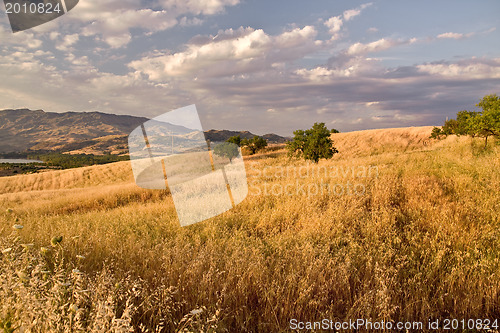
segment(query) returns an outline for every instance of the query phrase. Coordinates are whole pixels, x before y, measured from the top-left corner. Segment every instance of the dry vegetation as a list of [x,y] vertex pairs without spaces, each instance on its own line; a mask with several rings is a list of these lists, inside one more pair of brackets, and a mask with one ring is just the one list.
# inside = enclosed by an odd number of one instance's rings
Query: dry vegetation
[[[183,228],[179,226],[169,191],[144,190],[134,186],[129,162],[0,179],[0,321],[15,328],[22,326],[24,332],[126,332],[130,331],[169,332],[287,332],[291,318],[305,320],[370,318],[374,320],[420,320],[426,322],[428,318],[500,318],[500,146],[494,143],[486,150],[482,150],[483,141],[454,137],[438,142],[427,140],[431,127],[367,131],[332,135],[340,152],[331,161],[321,161],[317,167],[302,161],[291,161],[283,154],[247,158],[246,163],[250,189],[249,197],[234,209],[208,221]],[[326,191],[316,193],[296,192],[295,187],[313,188],[318,185],[334,188],[339,184],[345,189],[348,183],[366,189],[361,195]],[[363,174],[362,170],[371,166],[377,167],[377,173]],[[290,195],[276,195],[290,184]],[[64,236],[60,244],[54,236]]]

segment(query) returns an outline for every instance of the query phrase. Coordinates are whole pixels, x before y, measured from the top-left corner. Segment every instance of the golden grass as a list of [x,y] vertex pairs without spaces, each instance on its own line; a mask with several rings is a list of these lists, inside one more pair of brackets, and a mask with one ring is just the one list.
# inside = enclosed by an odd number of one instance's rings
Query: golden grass
[[[412,128],[341,133],[332,136],[341,153],[316,165],[289,159],[282,154],[246,159],[250,191],[249,197],[234,209],[210,220],[183,228],[179,226],[169,191],[142,190],[134,185],[128,162],[0,179],[0,250],[11,249],[0,256],[0,295],[0,317],[33,332],[52,331],[125,331],[131,327],[138,331],[288,332],[291,318],[313,321],[327,318],[335,321],[361,318],[388,321],[420,320],[426,323],[428,318],[500,318],[500,147],[493,144],[484,152],[481,141],[452,137],[439,142],[428,140],[431,128]],[[308,194],[306,189],[346,187],[348,183],[366,189],[361,195],[326,191]],[[61,279],[70,283],[66,292],[59,292],[56,287]],[[52,237],[63,235],[63,242],[53,249],[50,245]],[[23,250],[21,243],[35,243],[32,250]],[[365,174],[362,170],[376,166],[377,173]],[[53,311],[51,317],[41,308],[41,302]],[[71,272],[74,267],[85,273],[80,277]],[[53,250],[49,254],[39,253],[42,246]],[[12,230],[12,224],[24,225],[24,229]],[[50,272],[44,277],[37,273],[43,268]],[[44,324],[38,327],[32,323],[34,318]],[[290,194],[279,194],[288,187]]]
[[100,165],[71,169],[44,172],[40,173],[0,178],[0,193],[8,193],[47,190],[54,190],[74,188],[93,187],[112,184],[133,183],[133,176],[131,172],[130,162],[125,161],[111,164]]
[[349,154],[350,156],[371,155],[379,154],[382,152],[403,152],[411,150],[422,149],[427,148],[431,143],[429,137],[433,127],[431,126],[425,126],[423,127],[397,128],[378,130],[367,130],[354,132],[336,133],[331,136],[335,143],[335,147],[341,152]]

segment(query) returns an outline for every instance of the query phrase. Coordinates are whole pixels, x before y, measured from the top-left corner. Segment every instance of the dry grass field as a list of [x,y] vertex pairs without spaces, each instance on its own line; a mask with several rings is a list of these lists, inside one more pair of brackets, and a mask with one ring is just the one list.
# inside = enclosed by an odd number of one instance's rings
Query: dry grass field
[[250,193],[246,199],[234,209],[207,221],[183,228],[179,226],[169,191],[140,189],[134,184],[129,161],[76,169],[0,178],[0,322],[9,333],[7,326],[28,332],[290,332],[290,320],[317,321],[326,318],[337,321],[362,318],[381,321],[426,321],[437,318],[500,318],[500,145],[493,142],[483,151],[483,140],[451,136],[441,141],[428,140],[432,127],[364,131],[331,135],[340,154],[317,165],[290,159],[281,151],[248,157],[246,163]]

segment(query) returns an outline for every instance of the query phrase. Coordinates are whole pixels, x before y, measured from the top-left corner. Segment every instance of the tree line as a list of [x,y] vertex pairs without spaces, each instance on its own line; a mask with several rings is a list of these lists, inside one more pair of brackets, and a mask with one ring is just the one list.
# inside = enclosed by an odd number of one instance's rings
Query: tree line
[[478,111],[472,111],[464,110],[457,113],[456,119],[450,119],[445,121],[443,127],[434,127],[430,137],[434,139],[439,139],[444,136],[453,135],[467,135],[473,137],[480,137],[485,139],[485,148],[487,145],[489,137],[500,137],[500,98],[495,94],[485,96],[475,105],[482,110]]
[[[340,133],[337,129],[328,130],[324,123],[315,123],[309,130],[298,130],[294,131],[294,136],[292,140],[286,143],[289,157],[301,158],[312,161],[316,163],[322,158],[327,159],[332,157],[338,150],[334,147],[331,138],[331,134]],[[251,139],[242,139],[239,135],[228,138],[224,143],[219,144],[214,147],[214,154],[228,158],[230,161],[239,155],[238,147],[245,147],[252,155],[268,146],[266,141],[263,137],[255,136]]]

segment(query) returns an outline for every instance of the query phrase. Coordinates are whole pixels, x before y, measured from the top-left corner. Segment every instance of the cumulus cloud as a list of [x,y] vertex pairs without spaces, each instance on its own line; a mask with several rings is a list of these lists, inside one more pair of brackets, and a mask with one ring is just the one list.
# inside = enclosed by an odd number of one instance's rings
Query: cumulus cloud
[[240,28],[236,30],[230,29],[208,38],[198,38],[186,46],[186,51],[165,55],[151,55],[130,63],[129,66],[135,70],[144,73],[153,81],[167,80],[172,77],[193,76],[199,77],[204,76],[212,77],[233,75],[266,70],[274,67],[279,63],[299,59],[317,49],[321,43],[315,40],[318,31],[312,26],[306,26],[302,28],[296,28],[275,36],[268,35],[262,29]]
[[411,41],[388,39],[383,38],[376,41],[365,44],[359,42],[352,45],[348,48],[346,53],[349,55],[359,55],[368,53],[373,52],[377,52],[381,51],[386,50],[395,46],[410,43]]
[[363,10],[372,5],[374,3],[366,3],[364,4],[363,4],[359,7],[355,9],[352,9],[344,11],[343,16],[346,21],[348,21],[357,16],[361,14],[362,10]]
[[137,10],[129,9],[112,12],[105,12],[99,13],[96,20],[84,27],[82,31],[82,36],[87,36],[102,35],[103,41],[113,48],[117,48],[122,47],[128,44],[132,38],[130,33],[130,29],[135,28],[140,28],[150,32],[155,32],[165,30],[174,26],[178,23],[175,17],[170,13],[165,10],[157,11],[149,9],[143,9]]
[[364,9],[372,5],[372,3],[365,3],[357,8],[344,11],[342,15],[334,16],[325,21],[324,25],[329,28],[329,32],[332,36],[332,39],[338,39],[340,36],[340,32],[344,24],[344,22],[352,20],[355,17],[361,14]]
[[464,60],[454,63],[448,62],[428,63],[415,66],[420,72],[436,76],[453,79],[464,80],[491,79],[500,79],[500,58],[490,59],[475,59]]
[[375,59],[359,57],[360,58],[352,58],[340,66],[335,67],[319,66],[312,69],[304,69],[306,68],[299,69],[294,72],[298,76],[311,82],[320,83],[330,82],[337,79],[358,77],[361,76],[371,77],[386,70],[379,66],[379,62]]
[[9,30],[7,30],[4,26],[0,25],[0,39],[1,41],[0,48],[7,49],[10,47],[14,47],[18,50],[35,50],[41,48],[43,44],[43,40],[30,31],[26,31],[14,34]]
[[335,16],[330,18],[323,24],[329,28],[329,32],[330,34],[335,36],[336,35],[339,33],[343,25],[343,21],[341,16]]
[[[69,34],[71,35],[66,35],[61,42],[56,45],[56,48],[61,51],[70,51],[72,46],[79,41],[79,34]],[[57,38],[54,34],[51,38]]]
[[[203,17],[197,17],[219,14],[228,6],[238,5],[239,0],[205,0],[199,1],[189,0],[185,1],[175,0],[160,0],[156,9],[147,8],[149,4],[144,0],[89,0],[81,1],[75,9],[68,13],[68,21],[77,22],[81,25],[80,29],[83,36],[95,36],[97,41],[103,42],[112,48],[120,48],[126,46],[133,38],[131,29],[140,29],[149,34],[169,29],[177,25],[185,26],[200,25],[203,21]],[[42,32],[47,30],[48,25],[44,25],[36,30]],[[52,26],[61,22],[57,21],[50,22]]]
[[[238,5],[238,0],[183,1],[158,0],[154,8],[140,8],[140,2],[129,0],[86,0],[69,13],[65,19],[53,21],[68,28],[55,32],[47,28],[14,34],[0,27],[0,76],[10,79],[0,82],[0,94],[4,99],[3,107],[20,107],[43,108],[49,111],[80,111],[97,110],[105,112],[153,116],[181,106],[197,103],[205,128],[249,129],[258,133],[273,132],[290,136],[291,129],[310,126],[315,121],[326,121],[344,131],[370,127],[441,124],[443,115],[452,115],[481,96],[500,88],[500,59],[473,58],[449,61],[429,62],[392,68],[372,54],[418,42],[434,43],[445,38],[462,38],[468,34],[447,33],[427,38],[399,38],[388,36],[375,40],[341,41],[332,45],[330,37],[341,39],[346,23],[354,20],[369,4],[345,11],[320,23],[327,27],[330,33],[324,40],[318,40],[317,26],[309,25],[289,28],[279,33],[248,27],[221,30],[216,33],[197,36],[171,50],[123,50],[134,38],[169,29],[177,25],[186,26],[200,25],[210,21],[205,16],[221,13],[229,6]],[[163,41],[151,38],[151,42],[161,46]]]

